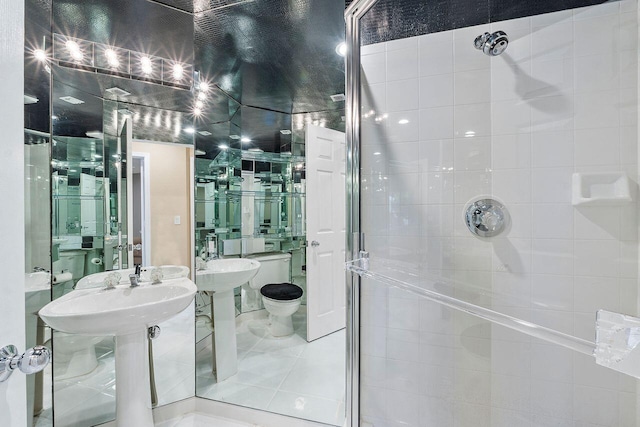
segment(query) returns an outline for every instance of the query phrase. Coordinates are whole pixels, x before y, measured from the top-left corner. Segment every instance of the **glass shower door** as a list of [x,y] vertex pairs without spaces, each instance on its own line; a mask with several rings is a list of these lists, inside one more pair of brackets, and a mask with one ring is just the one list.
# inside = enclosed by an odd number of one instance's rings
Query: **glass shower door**
[[[473,426],[638,426],[637,380],[627,368],[634,365],[638,313],[637,154],[637,1],[621,1],[575,9],[508,17],[509,9],[467,25],[458,16],[425,3],[425,18],[407,12],[408,2],[359,2],[361,11],[374,3],[359,19],[360,103],[354,125],[359,127],[360,230],[365,236],[370,268],[354,265],[360,274],[360,420],[363,425]],[[498,49],[504,32],[509,44]]]

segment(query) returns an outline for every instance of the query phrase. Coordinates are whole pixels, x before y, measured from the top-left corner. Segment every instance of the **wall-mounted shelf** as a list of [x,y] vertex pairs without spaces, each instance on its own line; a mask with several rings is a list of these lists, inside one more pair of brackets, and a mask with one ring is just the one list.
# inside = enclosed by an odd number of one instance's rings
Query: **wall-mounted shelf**
[[632,202],[633,198],[631,182],[625,173],[621,172],[613,172],[611,173],[574,173],[572,179],[572,205],[577,206],[621,206]]

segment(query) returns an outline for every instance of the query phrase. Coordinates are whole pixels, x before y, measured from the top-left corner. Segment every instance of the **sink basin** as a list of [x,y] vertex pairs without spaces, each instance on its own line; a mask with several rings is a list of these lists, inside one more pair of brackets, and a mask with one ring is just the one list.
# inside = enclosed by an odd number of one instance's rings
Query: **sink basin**
[[148,366],[148,332],[147,328],[170,318],[187,308],[192,302],[197,289],[194,283],[187,278],[170,279],[153,286],[150,282],[131,289],[128,285],[119,285],[114,289],[108,290],[98,288],[75,290],[48,304],[38,312],[40,316],[51,328],[68,333],[90,335],[115,335],[116,419],[115,427],[153,427],[154,423],[151,406],[150,377]]
[[50,273],[46,272],[34,272],[25,274],[25,293],[31,293],[38,292],[44,290],[50,290]]
[[[109,271],[91,274],[80,279],[76,285],[76,289],[100,288],[105,286],[104,281],[107,276],[115,271],[121,274],[120,284],[129,284],[129,275],[135,272],[134,268]],[[186,266],[174,265],[163,265],[158,267],[163,271],[163,281],[179,278],[184,278],[189,276],[190,269]],[[140,280],[143,282],[149,282],[151,270],[155,268],[154,266],[150,266],[141,268],[141,275]]]
[[157,285],[144,284],[136,288],[131,288],[127,285],[118,285],[114,290],[105,290],[101,288],[75,290],[55,300],[40,310],[39,315],[52,328],[63,332],[88,335],[123,335],[139,331],[168,319],[186,308],[192,300],[196,291],[195,285],[187,278],[166,280]]
[[247,282],[256,275],[260,267],[259,261],[243,258],[235,258],[231,259],[220,259],[208,261],[206,270],[196,270],[196,281],[198,290],[205,291],[223,292],[230,291],[239,286]]

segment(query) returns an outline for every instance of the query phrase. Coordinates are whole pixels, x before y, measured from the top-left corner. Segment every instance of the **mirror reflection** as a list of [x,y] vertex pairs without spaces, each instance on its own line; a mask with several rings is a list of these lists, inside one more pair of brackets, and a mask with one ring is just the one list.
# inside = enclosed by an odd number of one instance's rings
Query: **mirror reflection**
[[[344,156],[344,66],[334,47],[344,39],[343,1],[285,3],[281,0],[261,0],[195,10],[142,1],[53,1],[51,5],[52,24],[46,32],[44,61],[50,81],[51,112],[46,112],[47,124],[39,135],[50,184],[50,258],[45,261],[51,276],[54,299],[87,287],[104,286],[111,272],[119,271],[125,279],[141,265],[141,279],[155,267],[181,275],[190,274],[200,289],[193,306],[161,325],[162,336],[149,342],[150,390],[154,407],[196,396],[336,425],[344,420],[345,373],[344,298]],[[114,337],[87,337],[42,328],[42,340],[52,335],[55,362],[50,369],[55,393],[47,414],[58,425],[94,425],[115,417]],[[144,15],[145,26],[135,21]]]

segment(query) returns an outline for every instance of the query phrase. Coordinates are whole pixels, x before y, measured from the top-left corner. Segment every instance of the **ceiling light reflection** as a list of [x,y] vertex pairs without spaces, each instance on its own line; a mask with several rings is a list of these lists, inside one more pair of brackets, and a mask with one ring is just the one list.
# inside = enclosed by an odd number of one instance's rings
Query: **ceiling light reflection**
[[145,56],[140,59],[140,64],[142,72],[147,75],[152,73],[153,69],[151,59]]

